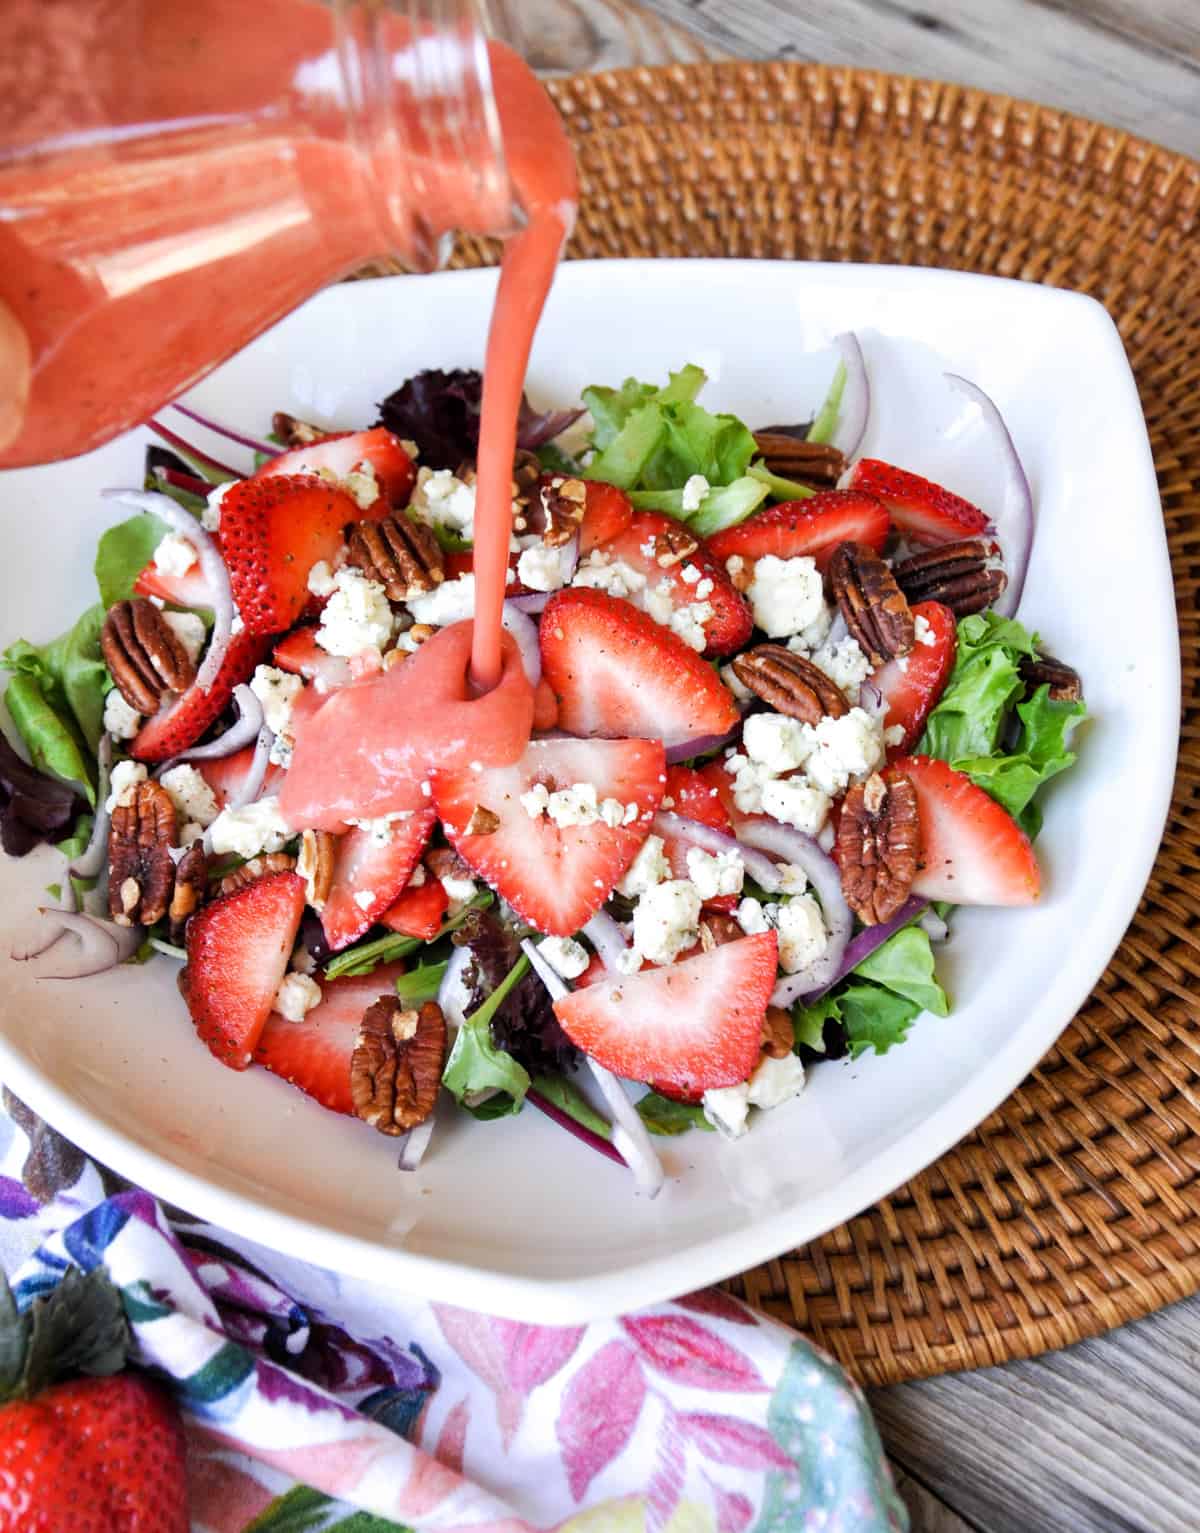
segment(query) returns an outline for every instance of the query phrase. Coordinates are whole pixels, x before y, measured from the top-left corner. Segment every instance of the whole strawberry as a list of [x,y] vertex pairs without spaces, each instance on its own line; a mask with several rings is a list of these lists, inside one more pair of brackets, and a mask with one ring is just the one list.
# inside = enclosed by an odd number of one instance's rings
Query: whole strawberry
[[52,1292],[18,1315],[6,1282],[0,1277],[0,1480],[0,1533],[188,1533],[184,1437],[175,1407],[164,1392],[144,1376],[122,1371],[130,1340],[119,1294],[101,1270],[85,1275],[72,1268]]

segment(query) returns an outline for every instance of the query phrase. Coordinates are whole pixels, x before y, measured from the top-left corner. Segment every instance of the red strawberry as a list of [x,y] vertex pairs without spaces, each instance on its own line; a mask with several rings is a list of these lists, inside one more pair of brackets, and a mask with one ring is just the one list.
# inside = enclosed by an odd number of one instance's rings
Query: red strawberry
[[624,1078],[657,1083],[677,1092],[693,1094],[747,1080],[759,1060],[765,1011],[777,976],[777,940],[773,931],[743,938],[661,968],[645,970],[629,978],[609,977],[607,982],[576,991],[555,1003],[554,1010],[569,1038],[593,1059]]
[[[531,741],[523,756],[511,766],[437,773],[433,780],[433,798],[449,839],[463,858],[501,894],[525,921],[552,935],[574,934],[601,906],[636,855],[662,798],[665,764],[662,745],[648,740],[579,740],[556,738]],[[598,803],[610,798],[638,810],[629,823],[611,826],[602,821],[561,828],[546,813],[531,818],[520,797],[541,783],[552,793],[581,783],[594,786]],[[494,833],[470,834],[467,828],[477,807],[489,810],[500,820]]]
[[1026,905],[1036,902],[1040,894],[1040,871],[1027,835],[1000,805],[966,776],[938,759],[918,756],[896,760],[893,769],[908,776],[917,791],[921,837],[920,870],[913,882],[912,892],[928,899],[964,905]]
[[[679,765],[668,768],[664,800],[676,815],[696,821],[727,834],[732,834],[733,824],[720,794],[700,771]],[[664,840],[664,852],[677,879],[689,878],[686,857],[690,843],[667,836]],[[735,909],[739,902],[738,896],[719,896],[706,902],[709,907],[724,910]]]
[[874,495],[848,490],[829,490],[804,500],[784,502],[761,510],[739,524],[710,536],[706,544],[724,570],[728,559],[735,555],[750,563],[768,554],[782,559],[811,556],[823,572],[839,543],[850,540],[881,552],[889,532],[889,520],[886,509]]
[[445,889],[439,880],[429,876],[424,884],[405,888],[395,902],[379,917],[379,922],[394,932],[428,941],[435,937],[443,922],[449,903]]
[[133,588],[136,595],[155,597],[179,607],[212,609],[214,604],[211,590],[197,561],[184,575],[165,575],[152,561],[137,576]]
[[364,514],[350,496],[314,475],[276,475],[237,482],[223,499],[219,543],[229,570],[234,597],[248,633],[279,634],[296,622],[309,603],[308,578],[314,563],[333,560],[342,544],[346,525],[361,519]]
[[288,965],[305,905],[305,881],[293,872],[269,874],[212,902],[190,918],[186,931],[187,962],[178,979],[197,1033],[218,1059],[236,1070],[247,1067]]
[[669,747],[697,739],[723,736],[735,727],[740,717],[734,699],[712,668],[679,638],[622,599],[583,587],[556,592],[545,607],[539,631],[545,678],[559,697],[559,727],[579,736],[659,738]]
[[584,515],[580,530],[580,554],[585,555],[594,548],[620,535],[629,525],[633,515],[632,504],[626,491],[601,481],[585,481],[587,492]]
[[603,553],[637,570],[647,581],[646,591],[627,598],[635,605],[650,610],[645,592],[667,597],[674,612],[702,602],[714,609],[703,624],[706,656],[728,655],[747,644],[754,624],[748,604],[733,586],[722,565],[703,544],[689,558],[662,566],[659,558],[673,559],[668,540],[681,532],[678,521],[655,512],[635,512],[627,528],[605,544]]
[[860,459],[850,470],[847,482],[853,488],[876,496],[886,507],[895,526],[910,540],[917,543],[935,545],[972,537],[987,531],[990,525],[987,516],[976,506],[934,482],[876,459]]
[[954,665],[956,653],[956,620],[951,610],[937,601],[925,601],[912,606],[914,616],[923,618],[929,629],[933,643],[917,642],[907,657],[888,662],[869,677],[864,687],[864,695],[870,698],[872,686],[881,696],[885,710],[882,721],[884,728],[901,726],[905,733],[897,748],[901,752],[911,749],[923,730],[926,718],[941,696]]
[[382,515],[389,507],[407,504],[416,478],[416,469],[412,459],[392,433],[381,426],[365,431],[329,435],[317,442],[282,453],[261,467],[254,476],[259,479],[281,475],[315,474],[323,468],[343,479],[364,461],[371,465],[379,482],[386,505],[380,510]]
[[267,639],[242,631],[232,636],[217,675],[206,692],[194,683],[186,692],[169,700],[159,712],[145,722],[130,744],[130,754],[143,762],[163,761],[178,754],[196,742],[226,709],[237,685],[246,682],[269,648]]
[[533,727],[535,731],[542,732],[555,729],[558,722],[558,701],[553,690],[543,678],[535,689]]
[[371,830],[354,827],[338,838],[332,884],[320,915],[328,946],[338,952],[366,933],[401,896],[429,840],[435,816],[431,806],[389,824],[387,841],[377,838]]
[[350,1092],[350,1064],[363,1014],[377,999],[394,993],[395,982],[404,974],[404,964],[396,962],[378,967],[368,974],[321,982],[322,1000],[297,1023],[272,1010],[256,1046],[254,1060],[331,1110],[353,1116],[354,1110]]
[[328,692],[349,684],[353,678],[349,660],[344,657],[330,654],[316,642],[314,626],[301,626],[286,635],[274,646],[273,661],[277,667],[316,683],[318,691]]
[[[212,789],[220,808],[224,808],[229,801],[236,796],[246,779],[255,755],[255,746],[248,746],[226,757],[195,763],[196,769]],[[279,783],[284,774],[284,767],[269,763],[261,791],[264,796],[277,792]]]

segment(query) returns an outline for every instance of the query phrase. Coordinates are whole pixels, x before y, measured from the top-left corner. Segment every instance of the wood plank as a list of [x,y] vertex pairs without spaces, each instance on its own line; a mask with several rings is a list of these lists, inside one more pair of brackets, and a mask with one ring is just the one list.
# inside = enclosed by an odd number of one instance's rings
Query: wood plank
[[1104,1337],[1035,1360],[874,1391],[870,1397],[889,1455],[958,1514],[990,1533],[1195,1533],[1200,1472],[1200,1424],[1194,1404],[1200,1384],[1200,1299],[1186,1301]]
[[546,74],[698,61],[711,54],[698,35],[640,6],[621,0],[509,0],[508,6],[499,8],[498,31],[516,44],[534,68]]
[[949,1507],[927,1487],[894,1463],[892,1467],[897,1489],[910,1515],[910,1533],[985,1533],[981,1529],[967,1521]]
[[824,0],[818,5],[797,5],[791,0],[647,0],[647,7],[680,26],[690,26],[711,46],[740,56],[793,58],[927,76],[1029,98],[1104,121],[1194,156],[1200,156],[1200,97],[1195,52],[1199,7],[1194,0],[1167,0],[1167,4],[1138,8],[1132,0],[959,0],[951,7],[899,4],[894,0]]

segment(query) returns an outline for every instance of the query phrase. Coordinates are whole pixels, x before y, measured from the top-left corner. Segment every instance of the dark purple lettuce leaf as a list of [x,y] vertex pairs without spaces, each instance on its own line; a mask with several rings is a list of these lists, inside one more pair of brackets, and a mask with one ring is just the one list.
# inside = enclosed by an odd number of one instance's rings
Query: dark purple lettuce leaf
[[[532,971],[514,987],[491,1021],[492,1043],[520,1062],[532,1076],[561,1071],[574,1065],[580,1057],[557,1021],[548,991]],[[452,939],[455,945],[467,948],[472,957],[463,977],[471,992],[470,1012],[476,1009],[511,970],[521,956],[520,935],[491,908],[473,911]]]
[[[475,369],[427,369],[413,376],[380,403],[379,422],[398,436],[417,442],[423,466],[456,470],[463,462],[474,462],[478,445],[483,376]],[[531,451],[543,445],[580,417],[582,409],[535,413],[523,394],[518,422],[518,446]]]
[[0,732],[0,846],[9,856],[22,857],[40,843],[60,840],[79,814],[87,808],[72,786],[40,772],[21,758]]

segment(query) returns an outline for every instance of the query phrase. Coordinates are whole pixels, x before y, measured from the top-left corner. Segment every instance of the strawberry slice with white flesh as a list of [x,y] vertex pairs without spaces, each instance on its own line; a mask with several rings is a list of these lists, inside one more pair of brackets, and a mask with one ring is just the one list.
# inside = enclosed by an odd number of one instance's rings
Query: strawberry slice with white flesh
[[364,463],[369,465],[377,480],[386,506],[401,506],[407,503],[416,479],[416,466],[398,438],[383,426],[369,430],[329,435],[315,442],[285,451],[261,466],[253,477],[260,479],[281,475],[314,474],[326,471],[344,480]]
[[964,774],[935,758],[915,756],[898,759],[889,770],[905,774],[916,789],[921,839],[920,865],[911,892],[932,901],[946,901],[959,905],[1022,906],[1037,902],[1041,890],[1041,875],[1029,838],[1005,809]]
[[433,779],[433,800],[452,846],[527,922],[546,934],[573,935],[601,907],[632,862],[646,835],[664,792],[665,760],[662,744],[655,740],[580,740],[555,738],[531,741],[522,757],[510,766],[437,772]]
[[913,473],[877,459],[860,459],[849,471],[845,482],[850,488],[873,495],[884,504],[895,526],[912,542],[924,545],[939,545],[977,536],[990,530],[988,518],[978,507],[944,487]]
[[846,490],[828,490],[807,499],[779,503],[759,511],[737,525],[711,535],[706,541],[710,552],[725,570],[729,559],[737,555],[747,567],[769,554],[782,559],[811,557],[823,572],[839,545],[848,540],[881,553],[890,529],[886,508],[872,495]]
[[274,664],[281,669],[315,683],[317,691],[324,693],[349,685],[354,678],[350,662],[347,658],[329,653],[316,642],[316,626],[305,625],[295,628],[275,645],[273,655]]
[[653,1082],[689,1096],[747,1081],[759,1062],[765,1013],[777,976],[777,938],[773,931],[745,937],[664,967],[644,970],[630,977],[611,976],[554,1002],[555,1013],[568,1037],[591,1058],[626,1080]]
[[397,962],[379,966],[368,974],[327,981],[319,979],[323,999],[297,1023],[272,1010],[268,1016],[254,1053],[254,1061],[293,1085],[332,1111],[355,1116],[350,1087],[350,1066],[364,1012],[380,998],[394,994],[395,983],[404,973],[404,963]]
[[166,574],[152,561],[139,574],[134,582],[133,589],[136,595],[154,597],[178,607],[193,609],[212,609],[214,605],[212,592],[197,560],[184,574]]
[[305,905],[305,883],[297,874],[287,871],[265,876],[206,905],[188,920],[186,935],[187,962],[179,977],[179,985],[199,1037],[222,1063],[240,1071],[248,1066],[286,971]]
[[734,698],[711,667],[678,637],[626,601],[595,590],[576,588],[554,593],[544,610],[539,632],[544,676],[559,699],[559,726],[572,734],[591,737],[625,738],[635,736],[662,741],[666,748],[724,737],[738,724],[740,716]]
[[[251,745],[226,756],[194,763],[196,769],[212,790],[219,808],[223,809],[239,795],[250,773],[257,747]],[[284,767],[269,762],[259,796],[268,796],[275,793],[284,774]]]
[[334,861],[332,883],[320,915],[327,942],[332,951],[341,951],[366,933],[392,907],[408,883],[430,839],[435,817],[433,807],[424,807],[390,822],[381,821],[371,828],[352,827],[338,838]]
[[901,752],[910,750],[920,736],[929,713],[941,697],[954,666],[957,642],[956,620],[950,609],[935,601],[925,601],[911,607],[921,637],[907,656],[889,661],[869,676],[862,689],[863,697],[875,708],[877,693],[883,710],[881,721],[884,731],[897,726],[904,731],[902,739],[891,750]]

